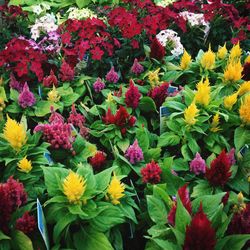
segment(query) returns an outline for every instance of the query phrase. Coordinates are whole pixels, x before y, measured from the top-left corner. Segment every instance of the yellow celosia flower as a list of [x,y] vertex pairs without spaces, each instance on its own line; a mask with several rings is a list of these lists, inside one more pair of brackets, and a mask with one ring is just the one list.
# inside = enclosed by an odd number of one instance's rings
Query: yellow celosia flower
[[2,112],[6,106],[3,98],[0,98],[0,112]]
[[220,118],[218,113],[214,115],[212,121],[210,131],[215,132],[220,131],[218,130],[222,130],[219,128],[219,120]]
[[79,203],[80,199],[84,193],[86,189],[86,180],[83,179],[83,177],[72,171],[71,170],[69,174],[63,181],[63,192],[67,197],[70,203]]
[[209,104],[210,98],[210,90],[211,88],[209,84],[210,84],[208,78],[206,78],[206,79],[203,83],[202,80],[196,85],[197,91],[194,98],[195,102],[200,104],[206,106]]
[[231,110],[233,106],[237,101],[238,94],[237,93],[237,92],[233,94],[224,98],[224,105],[226,109]]
[[245,60],[245,63],[250,63],[250,56],[249,54]]
[[26,155],[23,159],[18,162],[17,167],[18,165],[18,170],[22,172],[29,173],[31,171],[32,167],[31,161],[27,160],[27,156]]
[[53,84],[53,89],[50,91],[49,91],[47,95],[48,95],[48,98],[47,99],[52,102],[56,102],[55,103],[59,101],[60,100],[60,96],[58,91],[57,91],[55,86]]
[[111,92],[109,92],[109,94],[107,96],[106,102],[110,103],[113,102],[114,102],[114,100],[113,96]]
[[209,50],[206,52],[204,54],[201,59],[201,64],[203,68],[211,70],[214,68],[215,64],[215,53],[211,50],[211,46],[209,44]]
[[224,72],[224,78],[227,82],[228,81],[232,82],[240,80],[242,78],[242,74],[243,68],[241,64],[240,60],[236,62],[234,61],[230,61],[225,71]]
[[250,123],[250,95],[247,95],[244,99],[244,100],[241,105],[239,111],[240,117],[243,122],[249,125]]
[[197,108],[195,103],[194,102],[184,110],[184,118],[186,123],[190,125],[194,125],[195,124],[197,120],[195,119],[198,114],[199,110]]
[[242,49],[240,47],[239,41],[236,45],[234,45],[230,52],[229,60],[234,61],[234,60],[238,61],[240,58],[242,53]]
[[4,130],[3,132],[4,138],[8,141],[12,148],[16,150],[17,151],[19,151],[24,144],[26,143],[27,139],[26,133],[25,129],[23,125],[18,123],[7,115],[7,121],[5,124]]
[[148,75],[148,77],[150,84],[152,88],[159,84],[159,74],[160,68],[158,68],[158,69],[154,71],[150,71]]
[[226,46],[226,42],[223,47],[220,47],[217,53],[218,58],[220,59],[224,59],[226,56],[228,52]]
[[241,96],[248,92],[250,92],[250,81],[246,81],[242,84],[241,85],[237,92],[239,96],[240,95]]
[[121,198],[125,195],[124,193],[125,187],[124,183],[123,183],[117,178],[115,174],[114,175],[110,183],[107,190],[108,195],[111,201],[114,205],[120,204],[120,198]]
[[190,63],[191,63],[191,59],[192,61],[191,57],[185,49],[184,52],[184,53],[181,59],[180,64],[181,69],[184,70],[188,68]]

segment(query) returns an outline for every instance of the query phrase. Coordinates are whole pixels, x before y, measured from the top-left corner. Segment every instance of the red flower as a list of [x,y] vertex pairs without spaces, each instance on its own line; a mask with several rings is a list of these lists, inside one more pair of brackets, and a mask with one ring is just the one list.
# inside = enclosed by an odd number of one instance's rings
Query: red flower
[[165,49],[158,40],[157,38],[153,38],[155,39],[153,40],[150,48],[151,48],[150,55],[150,57],[159,60],[157,61],[161,61],[164,57],[166,53]]
[[208,168],[206,169],[206,173],[205,175],[207,179],[212,186],[221,186],[223,187],[227,182],[231,175],[231,174],[230,170],[231,166],[229,159],[224,149],[217,158],[212,161],[210,168]]
[[243,78],[245,81],[249,81],[250,79],[250,63],[245,63],[244,66],[242,74],[243,74]]
[[16,229],[21,231],[26,234],[33,232],[35,229],[37,224],[36,223],[35,217],[31,215],[28,214],[30,213],[26,211],[21,218],[17,219],[16,224]]
[[120,107],[116,113],[115,116],[115,124],[118,126],[122,127],[126,125],[128,120],[130,116],[127,111],[123,106],[120,106]]
[[136,121],[137,120],[135,116],[131,116],[128,122],[129,126],[132,127],[135,125]]
[[145,167],[141,169],[141,173],[143,178],[143,182],[146,183],[156,184],[160,182],[160,175],[162,172],[162,171],[159,165],[152,160],[151,163],[146,164],[146,167]]
[[108,110],[106,114],[104,114],[106,115],[102,117],[103,122],[106,124],[114,124],[115,122],[115,117],[112,113],[110,108],[108,108]]
[[80,127],[80,124],[84,124],[85,122],[85,117],[81,114],[77,113],[75,106],[75,104],[72,105],[72,106],[70,115],[68,119],[68,123],[70,123],[74,125],[75,126]]
[[101,60],[102,57],[104,53],[103,49],[102,51],[97,45],[95,48],[90,51],[92,55],[92,59],[95,60]]
[[158,108],[162,105],[168,95],[168,89],[169,85],[168,83],[164,83],[160,86],[157,86],[150,90],[148,94],[148,96],[152,98],[153,99],[155,103]]
[[98,170],[99,170],[105,165],[106,161],[106,156],[104,152],[100,151],[96,152],[94,156],[89,159],[90,164],[92,165],[93,169]]
[[138,89],[139,88],[135,86],[133,81],[131,78],[130,82],[130,86],[126,93],[125,94],[125,102],[127,106],[132,108],[135,109],[136,109],[139,103],[139,100],[141,95]]
[[72,69],[69,65],[69,64],[64,61],[63,62],[61,66],[60,71],[60,72],[59,76],[62,81],[70,81],[74,79],[74,69]]
[[50,75],[44,78],[43,81],[43,86],[48,87],[52,87],[54,85],[56,88],[58,84],[58,81],[56,75],[55,77],[53,70],[51,70],[50,73]]
[[196,213],[192,219],[191,223],[186,229],[185,241],[184,242],[183,250],[213,250],[215,246],[216,242],[216,235],[215,231],[212,227],[211,223],[208,219],[201,206],[198,212]]

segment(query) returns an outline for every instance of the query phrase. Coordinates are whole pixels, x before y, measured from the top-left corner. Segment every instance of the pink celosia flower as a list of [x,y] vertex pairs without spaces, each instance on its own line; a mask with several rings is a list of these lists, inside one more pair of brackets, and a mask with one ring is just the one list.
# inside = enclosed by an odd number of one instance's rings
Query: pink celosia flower
[[134,60],[134,62],[131,68],[131,72],[135,74],[135,75],[139,75],[140,74],[144,71],[144,68],[138,61],[136,57]]
[[23,88],[23,84],[17,81],[13,73],[11,73],[10,76],[10,80],[9,84],[10,88],[16,89],[18,92],[21,92]]
[[30,107],[34,105],[36,101],[34,94],[30,91],[28,86],[26,82],[25,84],[22,91],[19,95],[18,100],[19,105],[23,108],[25,108]]
[[136,109],[139,103],[139,100],[141,95],[138,89],[139,88],[135,86],[133,81],[131,78],[130,83],[130,85],[128,90],[127,91],[125,95],[125,102],[127,106],[132,108],[135,109]]
[[105,88],[105,83],[100,80],[102,79],[98,77],[94,84],[93,85],[94,90],[97,94],[98,93],[103,89]]
[[137,138],[132,145],[130,145],[126,151],[125,156],[129,161],[132,164],[136,164],[138,162],[142,161],[144,158],[142,150],[139,146],[138,143]]
[[235,150],[233,147],[227,154],[227,156],[229,160],[231,165],[234,165],[236,163],[235,156]]
[[77,113],[75,106],[75,104],[72,105],[72,106],[70,115],[68,119],[68,123],[70,123],[74,125],[75,126],[79,127],[79,124],[84,124],[85,122],[85,117],[81,114]]
[[21,231],[26,234],[33,232],[35,229],[37,224],[36,223],[35,217],[31,215],[30,216],[28,211],[26,211],[21,218],[17,219],[16,224],[16,229]]
[[117,83],[119,79],[119,76],[117,72],[115,72],[113,65],[108,73],[107,72],[106,79],[107,81],[113,83]]
[[196,153],[196,157],[191,161],[190,166],[190,171],[194,172],[197,176],[198,175],[202,173],[204,174],[206,171],[206,164],[204,159],[202,159],[202,158],[198,152]]
[[156,184],[160,182],[160,175],[162,172],[162,171],[159,165],[152,160],[151,163],[146,164],[146,167],[145,167],[141,169],[141,173],[143,178],[143,182],[146,183]]

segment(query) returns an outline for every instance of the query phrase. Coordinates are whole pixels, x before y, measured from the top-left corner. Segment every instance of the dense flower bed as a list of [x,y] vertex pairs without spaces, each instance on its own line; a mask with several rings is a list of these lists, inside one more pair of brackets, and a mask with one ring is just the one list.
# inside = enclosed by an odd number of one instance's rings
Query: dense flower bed
[[2,38],[0,44],[0,249],[72,249],[87,250],[110,249],[199,250],[248,249],[250,245],[250,205],[249,201],[250,167],[250,66],[249,41],[250,21],[248,14],[250,6],[247,1],[138,0],[107,1],[75,0],[38,2],[10,0],[1,5],[0,22]]

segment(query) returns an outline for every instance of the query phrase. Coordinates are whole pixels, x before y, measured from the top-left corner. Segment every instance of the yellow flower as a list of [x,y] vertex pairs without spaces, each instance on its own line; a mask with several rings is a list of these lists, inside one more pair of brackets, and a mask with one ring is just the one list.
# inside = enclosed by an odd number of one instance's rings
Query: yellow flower
[[2,112],[6,106],[3,98],[0,97],[0,112]]
[[97,151],[96,145],[89,143],[86,144],[86,149],[90,152],[92,156],[95,155],[95,154]]
[[109,94],[107,96],[106,102],[110,103],[115,101],[114,100],[114,99],[111,92],[109,92]]
[[111,201],[114,205],[120,204],[120,198],[121,198],[125,195],[124,193],[125,187],[124,183],[120,182],[120,180],[116,177],[115,173],[108,187],[107,192]]
[[211,50],[211,46],[209,44],[209,50],[206,52],[204,54],[201,59],[201,64],[203,68],[211,70],[214,68],[215,64],[215,53]]
[[230,81],[232,82],[240,80],[242,78],[242,74],[243,68],[241,64],[240,60],[236,61],[238,62],[232,61],[231,60],[227,66],[226,70],[224,72],[224,78],[226,81]]
[[31,171],[32,167],[31,161],[27,160],[27,156],[26,155],[23,159],[18,162],[17,167],[18,165],[18,170],[22,172],[29,173]]
[[250,105],[250,95],[247,95],[244,99],[244,100],[241,105],[239,111],[240,117],[243,122],[249,125],[250,123],[250,107],[249,109]]
[[226,109],[231,110],[233,106],[237,101],[238,94],[237,92],[233,94],[224,98],[224,105]]
[[70,203],[79,203],[81,197],[84,193],[86,189],[86,180],[83,179],[83,177],[72,171],[71,170],[69,174],[63,181],[63,192],[67,197]]
[[7,121],[5,124],[4,130],[3,132],[4,138],[8,141],[12,148],[16,150],[17,151],[19,151],[24,144],[26,143],[27,139],[26,133],[25,129],[23,125],[18,123],[7,115]]
[[228,52],[226,46],[226,42],[223,47],[220,47],[217,53],[218,58],[220,59],[224,59],[226,56]]
[[239,203],[243,203],[244,201],[244,196],[241,191],[239,194],[238,192],[237,198]]
[[250,91],[250,81],[246,81],[242,84],[241,84],[240,88],[239,88],[237,93],[241,96]]
[[191,57],[185,49],[184,52],[184,53],[181,59],[180,64],[181,69],[184,70],[188,68],[191,61],[192,60]]
[[193,102],[190,106],[185,109],[184,114],[184,118],[186,123],[190,125],[194,125],[196,123],[196,119],[195,118],[198,114],[199,110],[197,108],[195,103]]
[[210,98],[210,90],[211,88],[209,84],[210,84],[208,78],[206,78],[206,79],[203,83],[202,80],[196,85],[197,91],[194,98],[195,102],[200,104],[206,106],[209,104]]
[[245,60],[245,63],[250,63],[250,56],[249,54]]
[[210,131],[215,132],[220,131],[218,130],[222,130],[219,128],[219,120],[220,118],[218,113],[214,115],[212,121]]
[[160,69],[159,67],[158,69],[154,71],[150,71],[148,75],[148,77],[150,84],[152,88],[159,84],[159,74],[158,76]]
[[229,59],[233,61],[236,60],[237,62],[240,58],[242,53],[242,49],[240,47],[239,41],[236,45],[234,45],[230,52],[230,54]]
[[57,91],[55,86],[53,84],[53,89],[50,91],[49,91],[47,95],[48,95],[48,98],[47,99],[52,102],[56,102],[55,103],[59,101],[60,100],[60,96],[58,91]]

